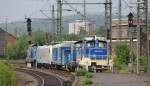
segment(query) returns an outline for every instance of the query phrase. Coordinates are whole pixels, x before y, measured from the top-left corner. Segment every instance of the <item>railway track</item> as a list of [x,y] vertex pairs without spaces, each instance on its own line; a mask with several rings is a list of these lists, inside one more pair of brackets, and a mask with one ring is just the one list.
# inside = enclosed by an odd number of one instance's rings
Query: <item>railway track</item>
[[64,86],[63,83],[64,82],[60,79],[52,75],[46,74],[42,72],[38,71],[31,70],[27,69],[16,68],[16,71],[23,72],[31,75],[37,79],[39,84],[38,86]]

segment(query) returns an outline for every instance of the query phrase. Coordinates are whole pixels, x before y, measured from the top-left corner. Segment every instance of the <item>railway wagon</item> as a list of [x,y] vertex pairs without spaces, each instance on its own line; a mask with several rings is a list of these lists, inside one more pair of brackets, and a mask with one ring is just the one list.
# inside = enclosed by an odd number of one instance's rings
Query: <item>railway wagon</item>
[[27,51],[27,54],[26,63],[31,64],[31,66],[34,66],[34,64],[36,61],[36,57],[37,45],[31,44],[33,45],[30,45]]
[[52,56],[52,46],[50,45],[45,45],[43,46],[37,46],[36,55],[36,61],[37,67],[42,67],[49,68],[51,66]]
[[110,67],[111,69],[112,64],[112,60],[109,55],[109,48],[107,40],[104,39],[104,38],[93,36],[95,37],[87,37],[83,40],[76,42],[75,44],[77,62],[79,63],[79,65],[85,66],[87,70],[92,71],[97,71],[101,70],[100,71],[109,69]]
[[52,60],[52,65],[56,65],[58,69],[59,68],[63,68],[67,69],[71,71],[74,71],[75,70],[76,62],[76,54],[74,48],[74,43],[70,42],[67,42],[63,43],[54,45],[52,51],[53,49],[53,56],[52,54],[53,59]]
[[54,67],[58,69],[66,68],[67,69],[71,71],[74,71],[75,70],[76,62],[76,56],[74,48],[74,43],[72,42],[64,42],[62,43],[53,45],[49,45],[39,46],[38,45],[34,46],[30,46],[28,49],[28,61],[32,64],[34,64],[31,66],[36,66],[40,68],[42,67],[47,68]]

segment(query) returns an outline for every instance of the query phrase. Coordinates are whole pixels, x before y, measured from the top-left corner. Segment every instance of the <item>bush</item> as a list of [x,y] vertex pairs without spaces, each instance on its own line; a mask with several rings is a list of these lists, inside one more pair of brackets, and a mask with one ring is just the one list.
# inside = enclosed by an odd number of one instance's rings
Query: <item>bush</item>
[[9,59],[24,59],[26,56],[27,48],[28,44],[27,37],[26,35],[22,35],[22,36],[16,39],[18,40],[14,43],[8,43],[6,47],[6,58]]
[[81,82],[82,85],[88,85],[93,83],[91,79],[92,78],[89,78],[85,77]]
[[86,73],[85,77],[86,76],[88,78],[92,78],[92,74],[90,73]]
[[0,86],[16,86],[16,74],[14,70],[14,67],[11,65],[5,62],[0,61]]
[[77,68],[76,73],[77,76],[84,76],[89,72],[84,68]]
[[121,43],[117,44],[115,51],[115,55],[116,55],[114,62],[115,60],[115,65],[119,71],[120,70],[124,69],[124,67],[126,67],[128,65],[130,57],[129,55],[130,51],[128,46],[126,42],[119,42]]

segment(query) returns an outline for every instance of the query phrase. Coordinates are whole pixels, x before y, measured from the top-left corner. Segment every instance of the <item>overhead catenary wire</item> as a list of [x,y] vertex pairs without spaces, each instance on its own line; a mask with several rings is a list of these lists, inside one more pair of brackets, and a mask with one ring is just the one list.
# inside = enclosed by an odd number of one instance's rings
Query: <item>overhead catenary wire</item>
[[[83,14],[75,8],[65,0],[63,0],[71,9],[84,18],[85,18],[85,15]],[[93,21],[91,19],[86,16],[86,19],[90,21]]]
[[52,19],[50,17],[43,12],[43,10],[40,10],[41,13],[49,19]]
[[135,8],[132,9],[129,5],[126,0],[123,0],[123,1],[125,4],[134,15],[136,15],[136,12],[133,11],[133,9],[136,10]]

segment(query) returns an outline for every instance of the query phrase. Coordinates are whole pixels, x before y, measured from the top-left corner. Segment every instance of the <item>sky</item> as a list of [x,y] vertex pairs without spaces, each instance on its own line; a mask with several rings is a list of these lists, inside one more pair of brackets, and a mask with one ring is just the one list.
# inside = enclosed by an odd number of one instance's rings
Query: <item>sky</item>
[[[8,22],[24,20],[25,16],[33,18],[46,18],[46,16],[45,16],[39,11],[42,10],[51,10],[51,5],[53,5],[53,3],[56,7],[56,0],[0,0],[0,22],[5,22],[6,18]],[[91,6],[87,6],[87,13],[91,13],[102,14],[100,13],[104,12],[104,5],[89,5]],[[113,13],[117,13],[117,6],[118,6],[117,4],[118,0],[112,0],[113,2]],[[124,13],[125,12],[129,12],[126,10],[129,10],[127,6],[124,2],[122,2],[123,4],[123,11],[124,9],[123,15]],[[81,6],[77,5],[79,6],[74,6],[74,8],[78,8],[76,9],[82,12],[83,12],[83,6],[79,5]],[[106,0],[85,0],[88,2],[103,2]],[[66,0],[69,2],[83,2],[83,0]],[[64,15],[68,15],[75,14],[75,12],[64,12],[63,11]],[[44,13],[48,16],[50,16],[51,12],[49,11],[44,11]],[[63,9],[69,9],[69,7],[65,5],[64,7],[63,5]],[[129,1],[127,0],[122,0],[127,2]]]

